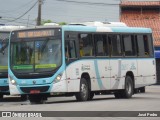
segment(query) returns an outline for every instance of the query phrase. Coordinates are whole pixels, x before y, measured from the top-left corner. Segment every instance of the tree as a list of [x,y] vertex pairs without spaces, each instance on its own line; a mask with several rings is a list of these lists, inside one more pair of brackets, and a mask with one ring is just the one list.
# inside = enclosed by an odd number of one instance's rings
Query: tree
[[66,25],[68,23],[64,22],[60,22],[57,24],[62,25]]
[[52,20],[42,20],[41,23],[41,25],[44,25],[46,23],[52,23]]
[[[56,22],[54,22],[51,20],[42,20],[41,25],[44,25],[46,23],[54,23]],[[59,24],[60,26],[68,24],[65,22],[60,22],[56,24]]]

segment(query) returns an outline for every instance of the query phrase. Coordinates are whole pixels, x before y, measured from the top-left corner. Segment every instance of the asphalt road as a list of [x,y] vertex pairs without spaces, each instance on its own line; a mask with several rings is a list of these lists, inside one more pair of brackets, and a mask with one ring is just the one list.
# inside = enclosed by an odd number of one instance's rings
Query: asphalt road
[[[39,104],[31,105],[29,101],[22,101],[21,102],[20,97],[10,96],[5,96],[5,97],[0,103],[0,111],[51,111],[62,111],[58,114],[61,114],[65,116],[62,112],[64,111],[115,111],[109,114],[113,115],[119,113],[120,115],[120,111],[125,111],[126,111],[122,113],[129,114],[131,113],[126,112],[128,111],[160,111],[160,85],[156,85],[152,86],[147,86],[146,89],[146,93],[135,94],[131,99],[117,99],[112,95],[100,95],[94,96],[93,100],[92,101],[82,102],[77,102],[75,98],[76,97],[54,97],[50,98],[43,104]],[[92,119],[93,120],[98,120],[96,119],[104,120],[108,119],[115,120],[119,119],[121,120],[136,119],[131,117],[120,117],[103,117],[108,113],[99,112],[95,113],[89,112],[84,115],[88,114],[88,116],[92,116],[93,115],[97,117],[82,117],[84,118],[83,119],[88,120]],[[66,117],[61,117],[61,115],[58,115],[58,117],[50,118],[49,117],[46,119],[64,120],[62,119],[69,120],[81,120],[82,118],[78,117]],[[138,117],[134,116],[138,119],[141,120],[145,119],[149,120],[160,119],[159,117],[147,117],[149,116],[142,117]],[[158,112],[157,116],[160,116],[159,112]],[[75,113],[68,113],[71,114],[77,114]],[[144,112],[141,113],[145,114]],[[148,112],[151,113],[152,115],[152,112]],[[77,113],[80,114],[80,113],[81,112]]]

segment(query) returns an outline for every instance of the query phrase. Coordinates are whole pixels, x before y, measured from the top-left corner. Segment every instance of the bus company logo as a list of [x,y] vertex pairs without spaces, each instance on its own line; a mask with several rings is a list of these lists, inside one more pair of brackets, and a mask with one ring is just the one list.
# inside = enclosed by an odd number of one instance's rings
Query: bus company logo
[[90,65],[83,65],[83,63],[81,69],[82,71],[86,70],[90,70]]
[[128,68],[128,64],[122,64],[121,66],[121,70],[127,70]]
[[136,70],[135,64],[133,62],[130,69],[132,70]]
[[12,117],[11,114],[11,112],[2,112],[2,117]]
[[35,80],[31,81],[34,83],[32,84],[36,84],[36,81]]
[[76,70],[76,75],[79,75],[79,68],[76,68],[75,72]]

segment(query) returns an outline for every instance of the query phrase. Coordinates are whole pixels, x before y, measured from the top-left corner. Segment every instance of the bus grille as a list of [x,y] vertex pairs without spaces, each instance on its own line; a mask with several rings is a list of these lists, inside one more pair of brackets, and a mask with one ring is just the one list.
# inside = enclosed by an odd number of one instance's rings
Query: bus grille
[[9,91],[9,86],[0,86],[0,91],[4,92],[5,91]]
[[41,92],[45,92],[48,91],[49,87],[50,86],[43,86],[41,87],[20,87],[21,90],[25,93],[30,93],[30,91],[35,90],[37,90]]

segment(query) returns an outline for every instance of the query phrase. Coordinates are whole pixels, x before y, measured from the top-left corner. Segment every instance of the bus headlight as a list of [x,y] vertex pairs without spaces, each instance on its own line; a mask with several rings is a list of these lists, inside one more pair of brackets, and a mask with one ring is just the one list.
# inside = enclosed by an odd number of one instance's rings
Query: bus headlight
[[62,79],[61,78],[61,76],[59,75],[55,78],[58,80]]
[[55,78],[54,83],[56,83],[60,81],[62,76],[60,75],[61,74],[57,75],[56,80]]
[[16,85],[16,81],[10,76],[9,75],[9,79],[12,85]]
[[15,85],[16,83],[16,81],[15,80],[11,80],[11,84]]

